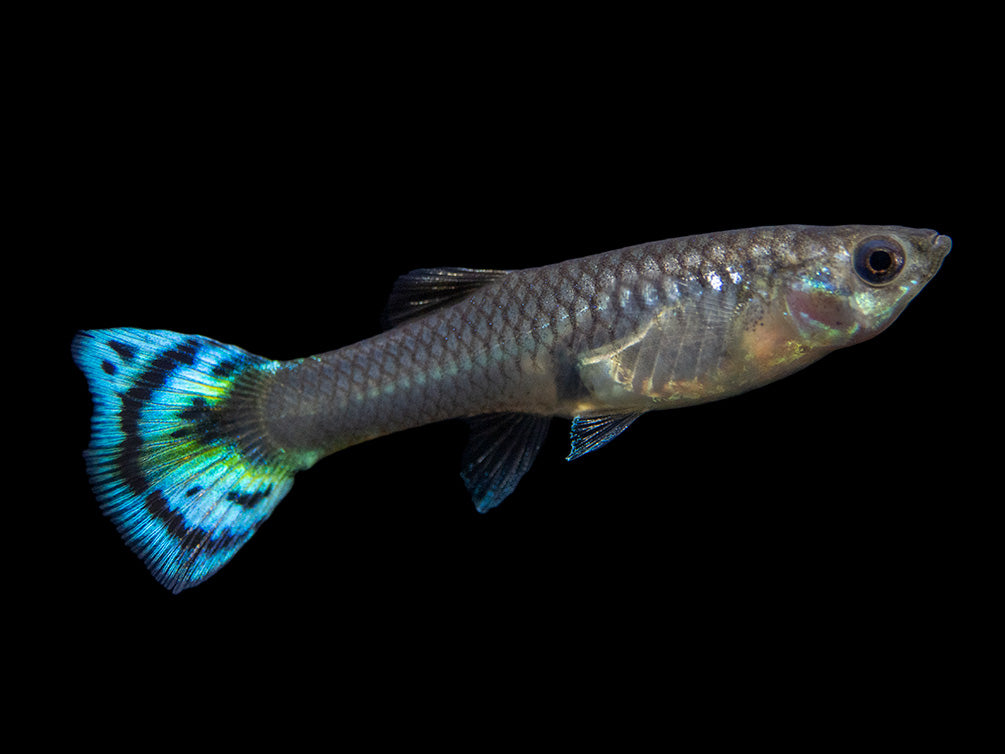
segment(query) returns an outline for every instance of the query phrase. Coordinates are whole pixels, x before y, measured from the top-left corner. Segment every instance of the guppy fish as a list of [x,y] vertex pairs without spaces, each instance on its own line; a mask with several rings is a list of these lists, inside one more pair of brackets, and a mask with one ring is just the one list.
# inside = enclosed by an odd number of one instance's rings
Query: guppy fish
[[833,350],[865,341],[886,328],[935,274],[952,245],[950,238],[930,230],[888,226],[777,226],[698,235],[635,246],[518,272],[459,268],[418,269],[396,282],[387,310],[389,329],[375,337],[323,354],[291,361],[269,360],[201,336],[125,328],[79,332],[71,347],[76,362],[86,376],[95,406],[86,463],[93,489],[105,512],[162,585],[177,592],[200,583],[219,570],[254,533],[291,488],[295,474],[340,449],[390,433],[451,418],[468,418],[473,425],[461,475],[479,511],[488,511],[509,495],[537,456],[552,416],[572,419],[570,460],[597,449],[618,435],[644,412],[708,402],[747,391],[795,372]]

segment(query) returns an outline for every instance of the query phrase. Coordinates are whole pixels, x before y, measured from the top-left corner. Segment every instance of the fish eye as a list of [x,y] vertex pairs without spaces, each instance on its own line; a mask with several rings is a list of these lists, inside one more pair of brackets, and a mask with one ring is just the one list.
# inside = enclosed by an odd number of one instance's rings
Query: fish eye
[[897,277],[905,263],[905,255],[900,245],[891,239],[885,238],[870,238],[859,244],[854,253],[854,267],[858,276],[869,285],[880,286],[888,284]]

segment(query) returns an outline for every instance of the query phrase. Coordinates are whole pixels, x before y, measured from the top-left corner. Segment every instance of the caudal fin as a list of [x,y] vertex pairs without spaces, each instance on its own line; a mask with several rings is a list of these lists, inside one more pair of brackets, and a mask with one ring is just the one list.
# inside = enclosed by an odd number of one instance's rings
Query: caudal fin
[[222,567],[255,532],[292,486],[295,468],[282,461],[282,454],[269,446],[258,422],[258,399],[277,363],[207,338],[170,332],[123,328],[80,332],[72,343],[73,358],[87,377],[94,404],[91,443],[84,455],[92,486],[105,514],[112,519],[129,547],[140,557],[161,584],[176,593],[204,581]]

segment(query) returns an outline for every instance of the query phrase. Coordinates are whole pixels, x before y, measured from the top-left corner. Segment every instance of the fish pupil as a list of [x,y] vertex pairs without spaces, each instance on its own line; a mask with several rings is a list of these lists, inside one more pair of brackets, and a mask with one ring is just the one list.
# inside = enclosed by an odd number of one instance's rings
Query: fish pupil
[[892,257],[889,252],[882,250],[876,250],[871,253],[868,259],[868,265],[871,271],[878,274],[882,274],[892,266],[893,262]]

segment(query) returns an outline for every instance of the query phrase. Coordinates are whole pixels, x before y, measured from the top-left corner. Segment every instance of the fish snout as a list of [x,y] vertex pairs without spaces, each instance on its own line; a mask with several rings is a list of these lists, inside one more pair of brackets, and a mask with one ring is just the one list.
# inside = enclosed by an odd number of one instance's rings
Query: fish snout
[[952,240],[949,236],[935,233],[931,241],[932,247],[935,251],[939,252],[943,258],[948,254],[952,247]]

